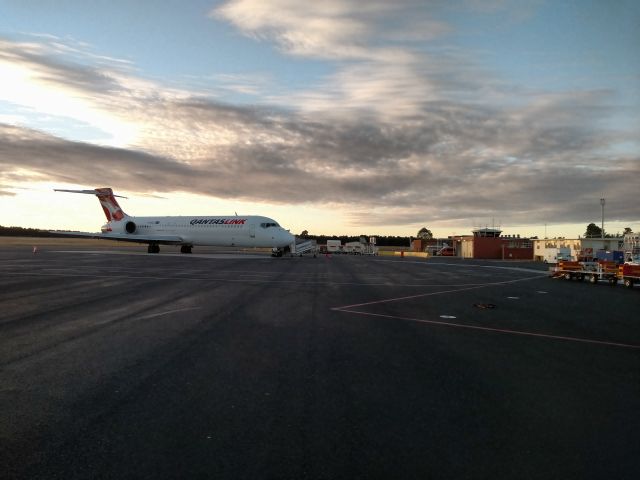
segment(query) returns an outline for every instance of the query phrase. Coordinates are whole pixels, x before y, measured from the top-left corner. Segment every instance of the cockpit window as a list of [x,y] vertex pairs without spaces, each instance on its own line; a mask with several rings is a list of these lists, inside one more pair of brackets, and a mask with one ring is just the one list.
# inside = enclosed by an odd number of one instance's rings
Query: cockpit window
[[271,222],[267,223],[262,223],[259,225],[263,228],[278,227],[280,226],[276,223],[274,222]]

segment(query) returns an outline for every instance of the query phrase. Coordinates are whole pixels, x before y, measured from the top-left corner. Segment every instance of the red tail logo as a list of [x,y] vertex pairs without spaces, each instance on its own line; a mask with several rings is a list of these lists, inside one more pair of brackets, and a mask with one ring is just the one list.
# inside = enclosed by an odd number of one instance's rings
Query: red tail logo
[[118,221],[124,218],[126,214],[123,211],[116,200],[111,188],[97,188],[95,191],[108,221]]

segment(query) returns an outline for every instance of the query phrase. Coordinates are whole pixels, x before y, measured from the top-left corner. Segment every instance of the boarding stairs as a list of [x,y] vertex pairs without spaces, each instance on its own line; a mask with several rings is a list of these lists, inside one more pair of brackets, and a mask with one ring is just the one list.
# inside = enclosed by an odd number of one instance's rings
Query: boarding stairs
[[314,258],[317,256],[319,249],[316,240],[300,238],[296,236],[295,242],[291,248],[291,255],[303,256],[305,254],[311,254]]

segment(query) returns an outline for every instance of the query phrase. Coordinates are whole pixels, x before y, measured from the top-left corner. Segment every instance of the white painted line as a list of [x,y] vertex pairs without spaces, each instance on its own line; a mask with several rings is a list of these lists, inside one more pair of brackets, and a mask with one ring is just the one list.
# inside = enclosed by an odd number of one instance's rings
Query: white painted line
[[[195,276],[165,276],[121,274],[112,271],[108,274],[80,273],[74,271],[55,273],[16,271],[3,271],[2,273],[8,275],[66,277],[106,278],[113,279],[126,279],[196,281],[211,281],[241,283],[273,283],[300,286],[316,285],[321,286],[384,286],[398,288],[416,287],[421,288],[430,287],[439,288],[462,287],[470,285],[469,288],[458,289],[419,295],[417,296],[433,295],[455,291],[482,288],[487,286],[511,283],[516,281],[533,280],[537,277],[487,284],[466,284],[454,285],[420,284],[379,283],[328,281],[310,281],[297,278],[293,280],[281,280],[274,278],[251,278],[239,279],[235,277]],[[184,272],[183,275],[191,275],[190,272]],[[201,272],[193,272],[197,275]],[[219,272],[223,275],[227,272]]]
[[582,343],[634,349],[640,349],[640,345],[629,344],[591,339],[581,338],[523,331],[513,330],[454,323],[397,316],[359,311],[340,309],[333,309],[345,313],[360,315],[400,320],[426,324],[455,328],[468,329],[506,334],[533,337],[555,340],[559,340]]
[[137,318],[142,320],[143,319],[148,319],[172,314],[182,312],[196,310],[201,309],[201,307],[186,307],[188,308],[176,309],[162,312],[146,315],[147,316],[137,317]]
[[418,261],[410,261],[377,259],[373,261],[382,262],[425,265],[432,267],[441,265],[446,266],[463,267],[474,268],[489,268],[506,270],[527,272],[528,273],[535,273],[542,276],[547,276],[549,271],[542,271],[540,270],[521,267],[493,266],[495,265],[481,265],[461,263],[453,263],[429,262],[428,260]]
[[487,283],[465,288],[457,288],[457,289],[426,293],[408,296],[386,299],[375,301],[343,306],[337,307],[333,307],[332,310],[343,310],[358,307],[384,303],[408,300],[412,299],[445,294],[465,291],[493,286],[509,284],[524,281],[536,280],[540,277],[529,277],[531,278],[518,279],[506,281]]
[[58,250],[52,250],[51,253],[81,254],[98,255],[118,255],[141,256],[152,258],[165,258],[169,257],[176,258],[190,258],[223,259],[271,259],[270,254],[245,253],[222,253],[200,254],[165,253],[152,254],[145,252],[107,251],[92,251],[88,250],[80,251]]

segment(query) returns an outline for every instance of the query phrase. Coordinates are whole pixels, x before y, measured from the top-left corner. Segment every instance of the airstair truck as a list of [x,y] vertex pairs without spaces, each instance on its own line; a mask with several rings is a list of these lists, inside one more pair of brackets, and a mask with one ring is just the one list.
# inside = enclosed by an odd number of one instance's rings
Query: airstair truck
[[296,242],[295,247],[292,251],[292,257],[295,253],[295,255],[302,256],[307,253],[313,255],[314,259],[316,257],[319,251],[316,240],[310,239],[306,239],[296,238]]

